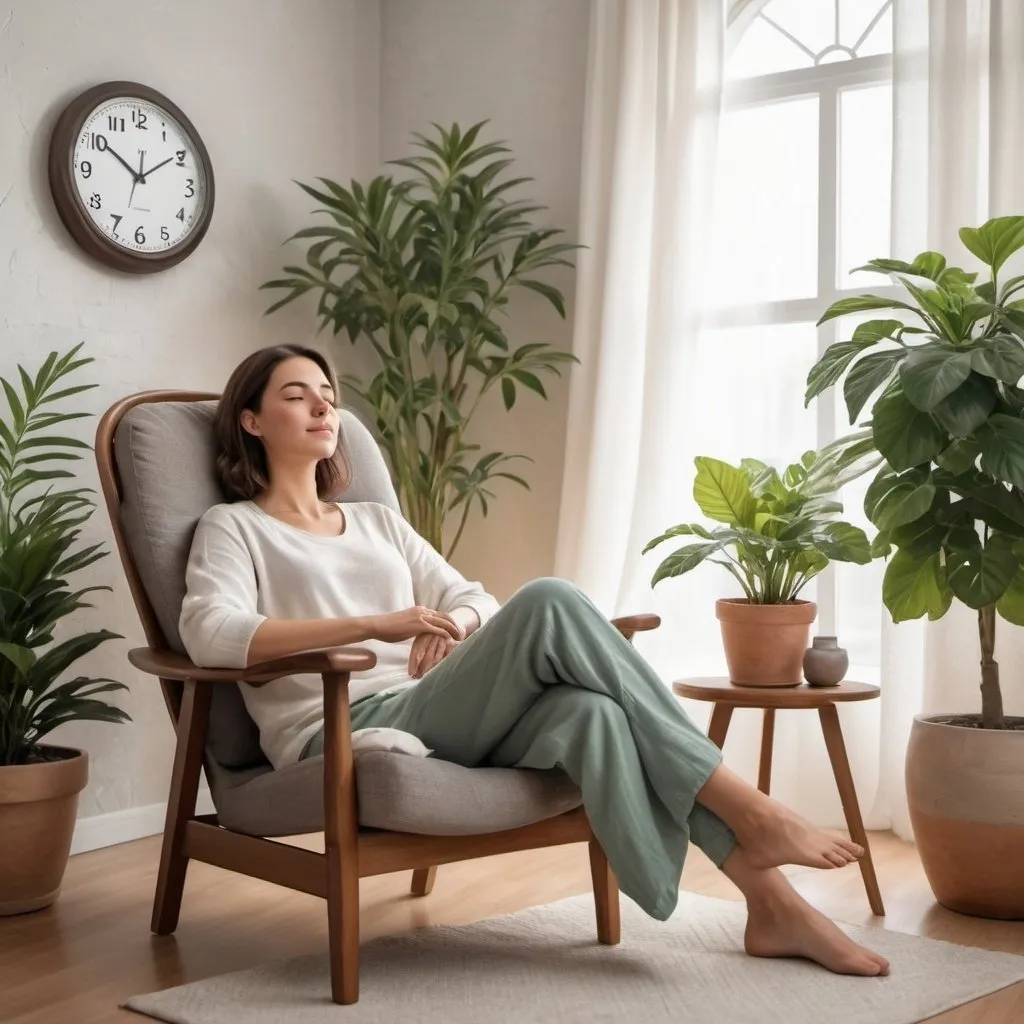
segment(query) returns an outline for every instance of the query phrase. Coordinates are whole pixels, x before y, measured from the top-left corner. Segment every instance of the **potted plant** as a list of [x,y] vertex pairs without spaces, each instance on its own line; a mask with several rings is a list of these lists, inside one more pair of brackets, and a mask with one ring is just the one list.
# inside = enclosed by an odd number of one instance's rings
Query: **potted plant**
[[846,314],[895,309],[893,317],[859,324],[850,339],[831,346],[808,376],[807,401],[845,378],[844,391],[852,424],[873,396],[867,428],[884,462],[866,492],[865,511],[879,531],[873,552],[888,559],[882,598],[894,621],[942,617],[956,599],[977,612],[980,656],[981,714],[961,710],[915,717],[907,754],[906,775],[910,816],[926,874],[938,900],[953,910],[993,917],[1024,918],[1024,719],[1004,715],[995,647],[997,618],[1024,625],[1024,390],[1017,385],[1024,374],[1024,276],[1002,277],[1007,258],[1024,246],[1024,217],[1001,217],[959,232],[964,246],[989,270],[985,278],[950,265],[939,252],[923,252],[911,262],[877,258],[862,269],[892,276],[905,290],[899,297],[866,294],[841,300],[828,308],[821,322]]
[[857,457],[863,458],[865,438],[859,438],[860,445],[830,446],[818,453],[808,452],[781,473],[757,460],[746,459],[737,467],[709,457],[697,457],[693,496],[701,511],[710,519],[725,525],[709,529],[697,523],[674,526],[645,545],[644,554],[671,538],[690,535],[699,539],[664,558],[653,575],[652,586],[667,578],[682,575],[708,560],[723,566],[740,584],[744,597],[722,599],[716,602],[730,678],[739,685],[792,686],[802,682],[802,663],[817,605],[798,596],[806,585],[833,560],[867,563],[871,559],[869,543],[862,529],[836,519],[843,506],[830,498],[850,475],[863,472]]
[[[474,500],[486,516],[491,482],[502,477],[528,488],[526,481],[506,469],[509,462],[526,456],[493,451],[479,456],[480,446],[465,439],[476,409],[492,389],[499,386],[506,409],[512,409],[520,385],[547,398],[541,375],[559,372],[559,364],[579,360],[540,341],[511,348],[502,321],[512,291],[525,288],[542,296],[564,318],[564,295],[536,274],[554,265],[573,266],[566,257],[578,246],[553,240],[563,232],[531,225],[530,215],[544,208],[526,201],[505,198],[508,190],[532,179],[502,177],[512,160],[502,156],[510,150],[501,142],[476,144],[483,122],[462,132],[457,124],[430,137],[414,134],[420,154],[393,162],[410,175],[400,183],[381,175],[365,186],[353,181],[349,189],[320,177],[321,188],[298,184],[319,203],[330,222],[298,231],[292,238],[311,239],[304,266],[285,266],[285,276],[261,286],[287,292],[266,311],[271,312],[310,291],[316,295],[320,327],[346,333],[353,344],[363,338],[380,363],[380,370],[367,385],[349,374],[342,381],[371,410],[405,516],[419,533],[449,558],[459,542]],[[447,517],[461,510],[448,550],[442,548]]]
[[84,413],[54,411],[54,404],[96,385],[80,385],[56,389],[59,382],[93,359],[76,359],[81,344],[60,357],[53,351],[44,361],[34,379],[19,365],[21,394],[5,379],[0,379],[9,407],[9,419],[0,419],[0,837],[0,916],[30,911],[50,905],[59,893],[74,829],[79,794],[87,782],[88,765],[86,752],[42,742],[58,726],[77,719],[117,722],[130,720],[124,711],[96,698],[99,694],[128,688],[112,680],[79,676],[58,682],[78,659],[118,634],[103,630],[54,637],[66,618],[80,608],[91,607],[83,598],[92,591],[111,589],[97,585],[73,591],[66,578],[102,558],[101,544],[75,546],[94,506],[87,489],[55,490],[44,482],[73,477],[67,469],[53,468],[53,463],[80,459],[77,449],[90,448],[84,442],[54,433],[59,424],[82,417]]

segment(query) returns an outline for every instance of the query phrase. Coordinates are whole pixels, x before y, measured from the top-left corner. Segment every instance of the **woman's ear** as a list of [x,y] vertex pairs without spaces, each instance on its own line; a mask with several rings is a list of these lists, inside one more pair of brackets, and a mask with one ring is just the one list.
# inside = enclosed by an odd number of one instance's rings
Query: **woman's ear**
[[250,410],[246,409],[241,413],[240,421],[242,428],[253,436],[260,437],[261,433],[255,414]]

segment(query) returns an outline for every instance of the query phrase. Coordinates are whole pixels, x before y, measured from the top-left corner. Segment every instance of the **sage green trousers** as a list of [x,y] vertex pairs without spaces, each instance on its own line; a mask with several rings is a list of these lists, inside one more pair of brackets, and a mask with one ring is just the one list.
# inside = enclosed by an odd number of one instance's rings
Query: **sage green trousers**
[[[656,673],[580,589],[561,578],[539,578],[522,587],[493,617],[425,675],[415,687],[366,697],[352,705],[352,728],[390,727],[414,734],[440,758],[469,767],[484,765],[564,770],[579,787],[591,826],[615,873],[621,890],[654,919],[668,919],[677,904],[680,874],[690,838],[719,866],[735,846],[735,836],[723,821],[695,801],[695,796],[721,761],[720,751],[700,732]],[[308,742],[302,758],[323,752],[322,730]]]

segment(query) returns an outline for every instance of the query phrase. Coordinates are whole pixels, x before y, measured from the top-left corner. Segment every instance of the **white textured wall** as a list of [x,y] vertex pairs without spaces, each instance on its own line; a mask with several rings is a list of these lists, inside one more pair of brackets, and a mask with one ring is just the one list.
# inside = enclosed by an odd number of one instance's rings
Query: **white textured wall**
[[[562,228],[576,242],[583,112],[590,1],[576,0],[381,0],[382,75],[380,141],[383,160],[410,154],[409,132],[431,132],[430,123],[469,125],[490,118],[485,137],[509,141],[516,161],[509,173],[535,177],[520,193],[550,207],[538,217],[543,224]],[[567,389],[564,382],[552,377],[548,402],[523,389],[513,411],[507,414],[497,392],[481,412],[473,438],[487,449],[527,453],[536,461],[509,467],[530,480],[532,492],[502,480],[495,483],[497,498],[486,521],[475,511],[454,559],[460,570],[481,580],[502,600],[529,578],[552,572],[564,450]],[[569,300],[569,321],[563,322],[541,298],[523,291],[510,302],[508,331],[512,345],[544,340],[570,350],[573,274],[568,271],[547,278],[561,287]]]
[[[82,408],[97,414],[124,394],[156,387],[218,389],[243,354],[268,343],[311,340],[312,320],[307,309],[288,309],[264,320],[266,296],[255,289],[285,261],[281,241],[305,220],[312,204],[291,182],[316,175],[363,176],[377,168],[378,45],[377,0],[90,0],[0,0],[0,374],[9,377],[19,361],[33,370],[51,348],[65,350],[81,340],[98,362],[80,375],[102,386],[83,396]],[[137,277],[117,273],[91,262],[71,241],[53,209],[44,168],[50,129],[63,106],[79,91],[98,82],[121,78],[145,83],[166,94],[191,117],[210,151],[216,178],[216,207],[208,235],[191,258],[166,273]],[[84,573],[81,583],[108,583],[114,594],[97,596],[100,607],[77,620],[80,627],[105,627],[126,635],[79,664],[82,671],[126,681],[132,692],[121,699],[135,721],[126,726],[74,722],[52,735],[54,740],[87,748],[91,757],[91,780],[80,804],[80,818],[150,806],[166,799],[172,736],[157,684],[130,669],[124,653],[143,639],[115,554]],[[112,541],[102,507],[88,530],[91,537]],[[92,459],[82,464],[86,485],[97,484]],[[92,418],[79,434],[91,441],[96,422]]]

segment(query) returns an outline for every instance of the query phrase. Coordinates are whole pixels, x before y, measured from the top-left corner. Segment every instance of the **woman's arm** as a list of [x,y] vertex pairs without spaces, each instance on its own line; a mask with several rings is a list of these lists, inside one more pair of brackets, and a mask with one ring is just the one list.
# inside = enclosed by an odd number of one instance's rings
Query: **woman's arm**
[[257,628],[249,643],[246,660],[247,666],[305,651],[328,647],[358,644],[376,638],[372,617],[347,617],[309,620],[266,619]]

